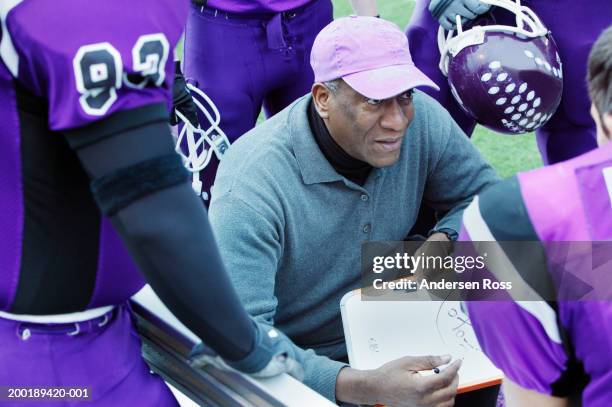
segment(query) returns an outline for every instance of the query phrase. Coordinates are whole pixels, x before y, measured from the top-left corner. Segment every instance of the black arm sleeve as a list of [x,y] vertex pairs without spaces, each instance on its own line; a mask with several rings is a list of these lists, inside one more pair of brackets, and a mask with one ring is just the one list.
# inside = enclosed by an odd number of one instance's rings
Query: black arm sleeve
[[[156,189],[150,186],[136,199],[131,199],[111,215],[111,221],[123,240],[147,281],[162,300],[183,323],[224,358],[231,360],[243,359],[253,348],[255,331],[253,323],[241,304],[221,261],[204,206],[186,180],[162,185]],[[74,149],[93,182],[113,174],[129,174],[131,168],[137,170],[142,163],[171,155],[174,151],[174,145],[167,121],[167,109],[152,114],[150,108],[118,113],[108,119],[81,129],[66,132],[66,138]],[[125,188],[117,188],[117,195],[125,193]]]

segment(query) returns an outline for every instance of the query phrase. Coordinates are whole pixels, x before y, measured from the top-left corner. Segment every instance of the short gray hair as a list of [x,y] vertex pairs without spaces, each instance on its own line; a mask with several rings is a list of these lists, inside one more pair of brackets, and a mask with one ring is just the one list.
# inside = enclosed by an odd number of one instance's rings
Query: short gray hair
[[323,85],[329,89],[331,93],[335,94],[338,90],[340,85],[341,85],[342,79],[338,78],[333,80],[323,82]]
[[612,25],[601,34],[593,46],[589,56],[587,77],[588,81],[589,95],[593,103],[597,109],[601,117],[608,113],[612,113]]
[[609,137],[609,130],[604,124],[604,115],[612,113],[612,26],[610,26],[600,35],[593,46],[588,59],[588,67],[587,74],[589,95],[592,102],[598,112],[604,134]]

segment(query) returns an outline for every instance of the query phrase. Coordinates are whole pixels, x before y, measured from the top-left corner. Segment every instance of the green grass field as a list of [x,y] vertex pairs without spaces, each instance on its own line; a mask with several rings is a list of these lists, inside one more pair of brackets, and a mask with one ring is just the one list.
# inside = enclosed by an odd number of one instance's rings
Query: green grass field
[[[539,167],[542,163],[537,147],[534,133],[516,136],[508,136],[493,132],[479,125],[472,136],[474,143],[486,158],[496,169],[503,178],[518,172]],[[408,22],[414,6],[414,0],[378,0],[378,6],[381,17],[394,22],[403,30]],[[333,0],[335,17],[340,17],[353,13],[348,0]]]

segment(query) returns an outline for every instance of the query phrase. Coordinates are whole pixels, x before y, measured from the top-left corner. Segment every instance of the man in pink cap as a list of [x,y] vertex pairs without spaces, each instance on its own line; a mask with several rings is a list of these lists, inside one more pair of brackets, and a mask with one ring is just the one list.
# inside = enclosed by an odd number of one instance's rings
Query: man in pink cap
[[430,241],[455,239],[461,223],[461,212],[478,193],[497,181],[497,176],[442,107],[415,86],[436,86],[413,65],[404,33],[392,23],[372,17],[345,17],[332,22],[316,37],[310,58],[316,80],[311,92],[239,139],[231,148],[219,169],[209,215],[225,265],[246,309],[259,321],[273,326],[287,334],[303,362],[306,384],[333,401],[360,404],[452,406],[457,384],[458,363],[451,364],[442,374],[426,377],[416,373],[448,362],[447,356],[404,357],[369,372],[349,368],[339,306],[343,294],[360,286],[361,243],[374,240],[402,240],[413,233],[420,206],[425,202],[439,213],[438,221],[424,233]]

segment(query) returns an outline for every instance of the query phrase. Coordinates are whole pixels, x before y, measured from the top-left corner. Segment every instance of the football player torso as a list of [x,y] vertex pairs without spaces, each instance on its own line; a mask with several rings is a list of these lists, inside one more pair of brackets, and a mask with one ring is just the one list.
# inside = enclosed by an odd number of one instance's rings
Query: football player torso
[[[466,209],[461,239],[477,241],[491,240],[504,241],[526,240],[533,246],[539,241],[546,256],[548,278],[555,283],[554,298],[543,297],[547,302],[520,301],[470,302],[468,308],[475,331],[485,352],[509,379],[528,389],[560,397],[580,396],[584,405],[595,406],[608,405],[612,394],[609,384],[612,379],[610,370],[612,339],[609,334],[612,327],[612,304],[610,300],[610,267],[612,256],[609,246],[612,239],[612,143],[571,160],[518,175],[492,187]],[[533,260],[515,258],[506,254],[522,276],[519,264]],[[533,276],[523,276],[526,281],[539,281]],[[530,285],[537,292],[537,285]]]
[[[112,127],[113,114],[147,106],[152,107],[131,118],[136,126],[166,114],[170,105],[173,74],[172,52],[182,32],[187,10],[187,2],[178,0],[85,2],[74,0],[8,0],[0,5],[1,30],[0,57],[0,310],[21,314],[58,314],[121,303],[143,286],[143,280],[108,220],[102,217],[91,195],[88,177],[62,133],[85,128],[91,123],[105,121]],[[126,150],[139,147],[127,144]]]
[[251,14],[268,13],[277,13],[282,12],[300,7],[314,0],[210,0],[205,3],[209,7],[233,13],[247,13]]

